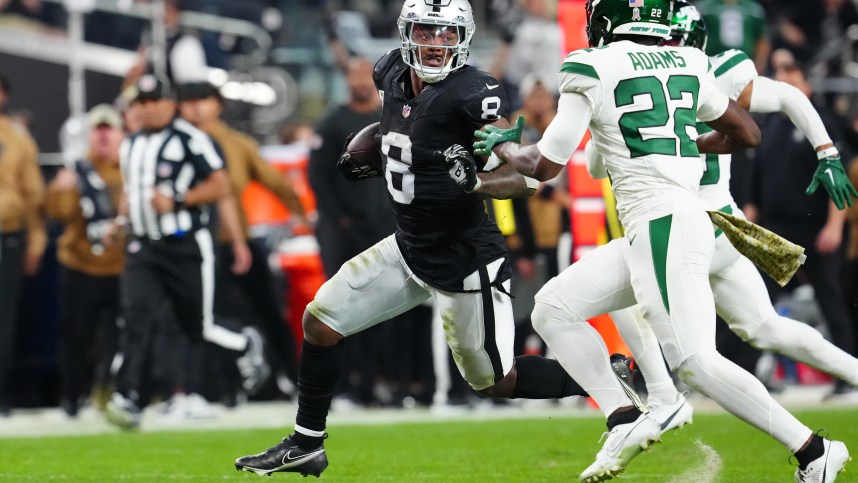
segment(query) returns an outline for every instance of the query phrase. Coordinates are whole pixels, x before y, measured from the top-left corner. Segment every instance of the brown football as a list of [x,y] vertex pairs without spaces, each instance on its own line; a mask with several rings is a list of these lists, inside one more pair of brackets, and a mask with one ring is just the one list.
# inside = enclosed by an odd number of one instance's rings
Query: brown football
[[350,141],[346,147],[346,151],[351,155],[352,162],[357,165],[368,165],[380,173],[383,171],[381,148],[381,137],[379,131],[380,123],[376,122],[367,126],[357,133]]

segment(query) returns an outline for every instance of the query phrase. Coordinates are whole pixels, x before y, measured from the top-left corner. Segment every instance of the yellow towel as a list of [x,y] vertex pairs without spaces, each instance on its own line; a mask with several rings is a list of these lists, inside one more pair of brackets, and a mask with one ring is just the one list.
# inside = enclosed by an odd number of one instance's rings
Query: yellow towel
[[721,229],[735,248],[765,272],[781,286],[785,286],[806,259],[804,253],[805,249],[760,226],[738,217],[717,211],[709,211],[708,213],[714,225]]

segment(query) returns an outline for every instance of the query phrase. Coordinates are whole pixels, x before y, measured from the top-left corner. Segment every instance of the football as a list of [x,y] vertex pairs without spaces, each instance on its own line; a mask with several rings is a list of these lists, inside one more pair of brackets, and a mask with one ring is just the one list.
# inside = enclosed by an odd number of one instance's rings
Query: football
[[348,143],[345,150],[350,154],[353,164],[369,166],[380,173],[383,171],[381,148],[381,137],[379,133],[380,122],[376,122],[367,126],[357,133]]

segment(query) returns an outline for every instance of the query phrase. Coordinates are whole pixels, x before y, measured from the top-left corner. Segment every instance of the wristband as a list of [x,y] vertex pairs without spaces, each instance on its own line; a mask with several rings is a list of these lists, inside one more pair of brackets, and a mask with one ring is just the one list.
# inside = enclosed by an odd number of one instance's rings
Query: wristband
[[474,193],[478,191],[482,184],[481,180],[479,176],[476,176],[476,182],[474,186],[471,190],[465,192],[470,193]]
[[502,165],[505,162],[499,158],[493,151],[488,158],[484,166],[483,171],[486,172],[490,172],[496,169]]
[[839,156],[839,150],[835,147],[831,147],[821,150],[823,151],[817,151],[817,156],[818,160],[822,160],[822,159],[835,156]]

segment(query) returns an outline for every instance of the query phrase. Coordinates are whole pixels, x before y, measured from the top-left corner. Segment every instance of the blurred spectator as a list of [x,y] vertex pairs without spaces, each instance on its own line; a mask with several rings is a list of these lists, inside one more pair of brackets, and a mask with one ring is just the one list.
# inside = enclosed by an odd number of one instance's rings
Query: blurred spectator
[[831,46],[831,42],[840,42],[847,28],[852,25],[858,24],[858,11],[854,2],[847,0],[824,0],[819,2],[793,1],[785,5],[780,2],[770,11],[773,15],[778,34],[778,40],[795,53],[798,58],[803,61],[808,61],[822,49]]
[[[547,183],[541,183],[535,196],[512,199],[516,232],[506,239],[514,264],[517,276],[513,281],[513,304],[516,317],[516,354],[538,351],[542,344],[533,330],[530,321],[534,295],[548,280],[559,273],[559,263],[558,242],[562,234],[569,230],[569,216],[566,210],[570,202],[568,192],[562,181],[568,177],[562,175]],[[541,78],[539,74],[529,74],[522,81],[519,90],[522,101],[522,108],[512,115],[511,120],[523,115],[527,119],[521,141],[526,144],[535,144],[541,139],[547,127],[556,114],[556,98],[550,88],[551,83]],[[568,261],[570,254],[561,255]]]
[[0,73],[0,155],[0,244],[0,323],[0,417],[7,415],[11,412],[8,386],[20,292],[23,276],[32,276],[37,272],[47,241],[42,212],[45,192],[44,183],[37,160],[38,148],[30,136],[14,125],[5,113],[10,91],[9,81]]
[[[235,239],[222,226],[218,233],[216,252],[216,283],[215,312],[217,316],[223,316],[258,324],[265,334],[269,343],[274,345],[280,369],[293,381],[297,381],[297,353],[291,330],[287,328],[272,273],[268,265],[268,251],[262,242],[249,240],[247,217],[242,205],[238,202],[237,207],[241,226],[240,239]],[[223,100],[217,88],[207,82],[181,85],[178,92],[180,116],[213,138],[222,149],[234,199],[239,200],[250,181],[257,181],[273,193],[290,211],[298,224],[305,224],[303,208],[295,192],[273,168],[261,157],[257,143],[250,137],[231,128],[219,118],[223,108]],[[236,308],[245,306],[234,302],[235,288],[240,290],[254,313],[249,320],[246,313],[236,312]]]
[[[848,353],[855,355],[855,330],[848,316],[841,276],[844,265],[842,242],[846,212],[838,210],[825,192],[818,191],[812,196],[805,195],[804,191],[818,164],[816,152],[804,136],[784,114],[767,115],[761,126],[762,142],[755,153],[752,187],[752,204],[744,208],[748,218],[761,224],[793,242],[805,247],[807,259],[796,278],[806,277],[812,285],[830,331],[832,342]],[[792,57],[777,51],[773,59],[775,79],[793,85],[810,97],[812,92],[803,72]],[[840,142],[843,138],[841,130],[832,115],[823,107],[814,105],[846,162],[852,158],[849,149]],[[835,387],[833,395],[847,394],[851,389],[840,380]],[[774,301],[782,290],[765,277]],[[790,290],[799,282],[795,281],[786,287]]]
[[[166,32],[165,59],[166,79],[173,85],[185,83],[207,81],[207,58],[204,47],[197,35],[184,29],[180,24],[181,16],[180,0],[165,0],[164,21]],[[140,54],[136,63],[126,75],[124,86],[133,85],[138,78],[145,73],[151,73],[162,74],[155,71],[154,58],[157,54],[154,49],[152,34],[151,30],[145,33],[139,49]]]
[[520,84],[529,73],[535,73],[545,82],[549,92],[555,92],[557,88],[556,76],[560,69],[564,56],[563,47],[564,43],[563,32],[556,18],[557,0],[519,0],[518,15],[511,16],[503,27],[502,44],[497,51],[490,72],[503,82],[511,105],[515,109],[522,103],[519,94]]
[[12,14],[38,21],[48,26],[57,27],[64,29],[66,25],[66,12],[64,6],[51,3],[46,3],[41,0],[0,0],[0,14]]
[[[381,103],[372,78],[373,65],[365,58],[353,57],[347,63],[346,80],[349,90],[347,103],[333,108],[317,124],[316,130],[321,140],[320,147],[311,151],[309,165],[309,181],[316,196],[318,216],[316,232],[326,277],[331,278],[344,263],[394,231],[394,224],[387,200],[387,187],[383,178],[368,179],[358,183],[346,180],[335,167],[348,136],[379,120]],[[373,388],[379,375],[379,355],[390,349],[389,328],[397,324],[381,324],[368,330],[349,337],[344,376],[339,379],[338,395],[362,404],[368,404],[374,401]]]
[[769,54],[771,49],[764,9],[754,0],[700,0],[696,5],[703,15],[708,31],[708,42],[706,48],[707,55],[715,55],[730,49],[738,49],[743,51],[755,62],[758,72],[764,72]]
[[[847,208],[848,231],[846,255],[847,262],[845,284],[846,303],[849,310],[853,329],[858,328],[858,203],[855,206]],[[854,158],[849,168],[850,179],[854,185],[858,186],[858,158]],[[855,337],[854,342],[858,348],[858,330],[855,330]]]
[[14,125],[22,131],[31,136],[33,136],[35,124],[35,115],[31,110],[22,108],[10,109],[8,113],[7,113],[10,120]]
[[298,142],[302,142],[307,144],[308,148],[316,148],[318,143],[318,136],[312,124],[302,121],[293,121],[285,123],[281,126],[278,132],[278,137],[281,144],[286,145]]
[[120,276],[124,263],[124,243],[104,244],[102,239],[117,213],[123,187],[119,166],[119,147],[123,139],[123,127],[120,113],[110,105],[100,104],[88,112],[89,136],[89,151],[86,158],[58,172],[48,188],[47,214],[65,225],[65,229],[58,242],[58,259],[63,267],[61,287],[62,316],[58,333],[59,365],[62,385],[61,400],[63,408],[69,416],[74,418],[90,389],[102,404],[106,401],[110,365],[117,347],[118,332],[117,319],[120,313]]

